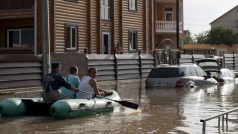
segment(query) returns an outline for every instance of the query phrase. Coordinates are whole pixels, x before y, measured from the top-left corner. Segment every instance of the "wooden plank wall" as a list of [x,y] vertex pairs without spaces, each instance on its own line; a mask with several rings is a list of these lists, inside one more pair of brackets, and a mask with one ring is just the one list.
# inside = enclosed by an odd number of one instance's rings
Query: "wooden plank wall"
[[63,0],[56,0],[53,2],[49,2],[51,3],[51,17],[55,18],[50,22],[53,23],[54,21],[54,30],[52,29],[54,36],[52,39],[55,40],[53,50],[58,53],[65,52],[65,33],[64,24],[69,23],[75,24],[79,26],[78,35],[79,33],[78,41],[80,51],[87,49],[89,53],[101,53],[102,46],[101,45],[101,32],[111,32],[111,51],[112,53],[116,43],[123,44],[123,48],[125,53],[129,53],[128,36],[128,30],[133,29],[138,31],[138,49],[142,50],[142,53],[147,52],[151,52],[152,46],[151,35],[152,37],[152,28],[151,24],[152,18],[151,4],[152,0],[139,0],[137,4],[137,11],[129,11],[128,6],[128,1],[118,0],[111,0],[111,6],[110,10],[111,16],[110,20],[102,20],[100,17],[100,0],[79,0],[75,2]]
[[0,55],[0,89],[13,88],[27,87],[36,86],[41,86],[42,84],[42,61],[41,56],[29,55],[25,55],[21,54],[23,55]]
[[54,32],[55,32],[54,38],[55,40],[55,52],[65,52],[65,24],[72,24],[78,26],[78,38],[79,36],[78,45],[79,49],[82,50],[86,48],[87,48],[88,30],[87,24],[88,22],[88,13],[89,9],[87,5],[88,5],[88,0],[80,0],[76,2],[63,0],[55,0],[54,5],[54,10],[50,12],[54,12],[54,16],[55,28]]

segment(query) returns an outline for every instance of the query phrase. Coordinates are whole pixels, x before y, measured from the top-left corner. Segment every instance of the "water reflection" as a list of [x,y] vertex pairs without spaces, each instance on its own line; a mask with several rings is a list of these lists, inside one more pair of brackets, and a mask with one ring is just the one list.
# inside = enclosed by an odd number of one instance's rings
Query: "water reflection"
[[[174,134],[187,134],[185,133],[200,134],[202,131],[202,123],[200,123],[200,119],[206,118],[224,111],[238,107],[238,92],[236,84],[228,84],[218,87],[197,87],[189,89],[146,89],[143,81],[138,80],[134,81],[129,81],[109,82],[99,83],[99,86],[108,89],[113,89],[117,90],[122,99],[125,100],[140,104],[140,110],[136,111],[122,106],[118,108],[112,113],[108,113],[87,117],[64,120],[57,120],[47,117],[32,117],[6,118],[0,118],[0,133],[3,134],[15,133],[34,134],[49,133],[59,134],[98,133],[131,134],[158,133],[163,134],[167,133]],[[207,132],[210,134],[215,133],[219,133],[217,126],[217,120],[212,120],[207,123]],[[238,127],[236,122],[233,120],[237,119],[237,113],[229,116],[229,125],[228,130],[233,130]]]

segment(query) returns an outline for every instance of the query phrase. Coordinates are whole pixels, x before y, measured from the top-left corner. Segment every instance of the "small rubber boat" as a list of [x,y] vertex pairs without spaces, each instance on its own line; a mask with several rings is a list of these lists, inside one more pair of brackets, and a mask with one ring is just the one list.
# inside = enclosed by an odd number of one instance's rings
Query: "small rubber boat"
[[113,93],[114,94],[104,97],[102,97],[98,96],[94,98],[90,99],[64,99],[56,101],[52,103],[45,103],[42,98],[8,98],[0,102],[0,112],[1,116],[6,117],[21,116],[25,115],[36,116],[53,116],[54,118],[61,119],[80,117],[84,116],[93,115],[106,112],[112,112],[117,105],[118,107],[118,104],[125,105],[129,105],[129,107],[134,106],[134,104],[137,109],[139,105],[124,101],[120,101],[120,97],[116,91],[112,91]]

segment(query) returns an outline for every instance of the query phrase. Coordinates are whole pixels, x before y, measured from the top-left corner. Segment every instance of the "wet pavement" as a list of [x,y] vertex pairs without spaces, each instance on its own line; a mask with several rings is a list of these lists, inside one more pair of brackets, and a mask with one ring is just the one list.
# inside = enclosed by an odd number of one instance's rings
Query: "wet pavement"
[[[24,134],[68,134],[89,133],[106,134],[110,133],[117,134],[170,134],[202,134],[202,124],[200,120],[234,108],[238,108],[238,84],[228,84],[218,87],[208,87],[188,89],[145,89],[144,81],[136,80],[131,81],[107,82],[99,83],[102,88],[109,89],[115,89],[121,97],[121,99],[136,103],[140,105],[140,109],[136,111],[122,106],[118,108],[112,113],[106,113],[87,117],[63,120],[57,120],[50,117],[33,117],[29,116],[9,118],[0,118],[0,133],[3,134],[17,134],[15,133]],[[237,117],[237,111],[229,115],[228,131],[233,132],[237,130],[238,126]],[[207,122],[207,134],[223,133],[217,127],[217,119],[215,119]]]

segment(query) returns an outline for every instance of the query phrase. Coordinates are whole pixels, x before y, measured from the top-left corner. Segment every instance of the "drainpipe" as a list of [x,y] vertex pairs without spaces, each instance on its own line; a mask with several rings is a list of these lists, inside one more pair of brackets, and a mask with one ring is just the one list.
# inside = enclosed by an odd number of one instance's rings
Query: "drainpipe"
[[177,41],[176,39],[177,45],[177,49],[181,48],[180,47],[179,42],[179,0],[176,0],[176,37]]
[[34,55],[37,55],[37,16],[38,18],[37,11],[37,0],[34,0]]
[[49,9],[48,4],[48,0],[42,0],[42,37],[43,53],[43,72],[44,76],[48,73],[50,72],[50,67],[51,63],[50,58],[50,46],[49,29],[49,18],[48,13]]

